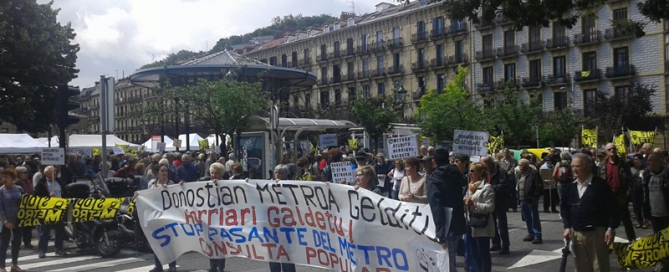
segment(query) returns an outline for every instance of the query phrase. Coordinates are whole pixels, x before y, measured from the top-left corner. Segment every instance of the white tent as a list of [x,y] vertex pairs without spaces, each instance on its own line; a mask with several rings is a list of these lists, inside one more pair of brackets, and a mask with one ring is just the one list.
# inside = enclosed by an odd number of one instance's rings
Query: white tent
[[[95,148],[102,149],[102,135],[91,135],[75,134],[70,136],[68,146],[71,149],[84,149]],[[120,139],[114,135],[107,135],[106,140],[106,145],[108,150],[112,148],[117,144],[122,145],[127,145],[131,148],[138,149],[139,145],[127,142]]]
[[[199,147],[199,140],[203,140],[205,139],[195,133],[190,133],[189,136],[190,144],[189,144],[191,152],[192,151],[196,151],[200,150]],[[183,135],[179,135],[178,139],[181,140],[181,145],[179,150],[182,151],[186,151],[186,134],[181,134]]]
[[230,136],[226,134],[225,135],[225,142],[221,142],[221,138],[216,136],[215,134],[210,134],[206,139],[208,142],[210,147],[211,146],[216,144],[216,139],[218,138],[218,141],[219,145],[222,143],[224,143],[226,146],[230,140]]
[[38,141],[33,138],[27,134],[0,134],[0,154],[25,153],[41,153],[43,149],[48,147],[46,143]]
[[[173,145],[173,141],[170,137],[166,136],[165,137],[165,145],[166,143],[165,151],[170,152],[175,151],[176,149]],[[142,144],[143,147],[144,145],[144,150],[150,152],[150,153],[157,152],[159,151],[157,149],[153,151],[153,146],[152,139],[149,139],[149,140]]]
[[[59,140],[58,136],[52,136],[51,141],[51,147],[58,147],[59,145]],[[48,141],[47,137],[40,137],[36,139],[36,140],[44,143],[48,145]]]

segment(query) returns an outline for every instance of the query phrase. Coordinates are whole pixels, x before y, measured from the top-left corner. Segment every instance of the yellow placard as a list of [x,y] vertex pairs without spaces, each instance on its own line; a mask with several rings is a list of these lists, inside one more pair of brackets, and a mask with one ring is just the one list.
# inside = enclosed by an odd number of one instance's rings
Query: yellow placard
[[597,130],[595,129],[582,129],[582,146],[585,147],[593,148],[597,148]]
[[62,222],[63,212],[67,210],[72,199],[52,197],[43,197],[27,195],[23,195],[21,201],[18,213],[18,227],[26,227],[55,224]]
[[486,145],[488,149],[489,154],[494,155],[497,151],[502,149],[504,146],[504,142],[503,135],[498,136],[496,137],[491,135],[490,137],[489,135],[489,141]]
[[92,148],[92,155],[102,155],[102,151],[100,149],[96,148]]
[[310,173],[308,173],[298,178],[297,180],[304,181],[312,181],[312,177]]
[[661,260],[669,257],[669,228],[665,228],[660,232],[638,239],[631,243],[613,243],[609,248],[614,251],[617,257],[619,265],[621,269],[641,269],[653,267]]
[[641,145],[645,143],[655,144],[656,132],[654,131],[634,131],[630,130],[629,132],[632,143],[636,145]]
[[358,139],[349,139],[348,142],[350,147],[354,150],[358,150]]
[[130,149],[130,146],[128,145],[115,144],[115,147],[120,148],[122,148],[123,149],[125,154],[132,153]]
[[620,135],[615,137],[614,140],[614,144],[619,154],[623,155],[627,153],[626,151],[625,142],[625,136],[624,134],[620,134]]
[[209,144],[207,140],[206,139],[204,140],[199,140],[198,142],[200,151],[204,151],[208,149],[209,148]]
[[125,198],[103,198],[97,199],[88,198],[84,199],[73,199],[72,216],[72,222],[84,222],[98,220],[114,219],[121,205],[125,200]]

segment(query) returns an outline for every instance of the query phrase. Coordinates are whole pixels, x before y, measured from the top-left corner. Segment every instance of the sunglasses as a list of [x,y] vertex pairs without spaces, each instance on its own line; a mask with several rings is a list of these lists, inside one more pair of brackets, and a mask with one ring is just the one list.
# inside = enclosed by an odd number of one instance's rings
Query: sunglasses
[[470,173],[478,172],[477,171],[472,169],[471,171],[470,169]]
[[614,151],[617,149],[615,148],[611,148],[607,149],[607,151]]

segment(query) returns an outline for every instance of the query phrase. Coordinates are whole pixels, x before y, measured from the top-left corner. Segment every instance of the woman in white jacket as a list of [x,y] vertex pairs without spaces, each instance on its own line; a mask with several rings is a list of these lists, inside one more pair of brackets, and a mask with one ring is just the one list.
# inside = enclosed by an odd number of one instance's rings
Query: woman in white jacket
[[481,163],[472,163],[470,167],[469,180],[470,178],[469,188],[465,197],[466,217],[469,223],[469,227],[466,239],[467,257],[466,263],[469,271],[482,272],[491,272],[490,240],[495,234],[495,229],[492,212],[495,210],[495,196],[494,191],[488,181],[488,171],[486,165]]

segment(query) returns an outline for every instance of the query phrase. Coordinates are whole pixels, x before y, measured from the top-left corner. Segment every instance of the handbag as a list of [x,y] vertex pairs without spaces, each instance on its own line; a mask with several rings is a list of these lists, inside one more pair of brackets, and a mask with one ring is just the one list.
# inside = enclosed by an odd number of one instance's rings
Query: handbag
[[470,216],[470,226],[474,228],[486,228],[488,224],[488,221],[489,213],[487,214],[475,213],[471,213]]

